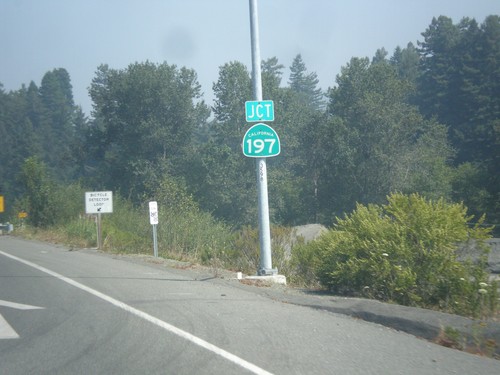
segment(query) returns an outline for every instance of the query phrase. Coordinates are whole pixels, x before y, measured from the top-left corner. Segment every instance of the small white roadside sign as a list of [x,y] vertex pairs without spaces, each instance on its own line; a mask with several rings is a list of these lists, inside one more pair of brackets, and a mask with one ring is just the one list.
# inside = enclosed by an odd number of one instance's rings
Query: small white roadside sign
[[151,225],[157,225],[158,223],[158,206],[156,201],[152,201],[150,202],[149,203],[150,222]]
[[112,191],[103,191],[101,192],[85,192],[85,206],[86,214],[113,213],[113,195]]
[[157,234],[158,214],[158,205],[156,201],[150,201],[149,204],[149,210],[150,224],[152,225],[153,229],[153,239],[154,257],[158,257],[158,247]]

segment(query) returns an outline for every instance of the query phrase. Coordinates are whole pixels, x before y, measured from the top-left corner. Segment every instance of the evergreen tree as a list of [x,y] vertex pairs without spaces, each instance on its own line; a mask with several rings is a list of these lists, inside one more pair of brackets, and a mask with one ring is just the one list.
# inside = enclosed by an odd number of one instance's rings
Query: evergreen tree
[[9,155],[11,151],[11,138],[9,130],[7,114],[7,100],[8,96],[5,92],[2,84],[0,82],[0,182],[2,190],[0,194],[5,195],[10,189],[10,179],[9,172],[8,168],[6,164],[9,159]]
[[192,169],[196,170],[197,174],[190,174],[188,184],[192,192],[199,202],[201,208],[212,213],[217,217],[225,220],[235,225],[254,223],[257,217],[257,211],[255,183],[255,171],[254,160],[243,156],[241,145],[247,126],[244,112],[245,102],[252,99],[250,74],[247,69],[242,63],[234,61],[220,67],[218,80],[214,83],[213,88],[216,97],[214,103],[213,110],[215,117],[210,126],[211,137],[209,142],[201,146],[198,152],[200,158]]
[[396,67],[398,74],[400,78],[408,80],[409,82],[416,83],[417,78],[419,73],[419,61],[420,57],[417,50],[412,42],[408,43],[406,48],[402,49],[398,46],[395,50],[393,55],[390,60],[391,64],[392,64]]
[[437,116],[440,121],[449,126],[450,139],[457,152],[456,163],[483,161],[492,158],[494,127],[493,122],[500,117],[498,93],[500,89],[499,81],[500,77],[500,49],[497,44],[500,39],[499,16],[489,16],[481,29],[475,20],[466,18],[457,25],[453,25],[452,20],[446,17],[435,19],[423,35],[425,39],[420,45],[419,51],[422,63],[419,84],[419,104],[422,111],[428,116]]
[[387,61],[387,57],[388,53],[385,49],[386,48],[381,48],[376,51],[375,55],[372,59],[372,64],[383,63]]
[[317,87],[319,81],[316,72],[307,73],[307,69],[299,53],[294,59],[290,68],[289,86],[291,90],[298,94],[303,102],[313,109],[317,110],[321,108],[323,104],[323,98],[324,96],[321,89]]
[[[442,123],[448,126],[449,139],[457,152],[454,164],[472,163],[478,171],[476,175],[485,177],[481,184],[488,191],[483,196],[481,206],[490,207],[488,214],[494,223],[499,221],[500,195],[499,189],[500,183],[500,153],[498,145],[500,130],[499,124],[500,112],[500,16],[489,16],[480,27],[474,19],[465,18],[455,26],[451,19],[443,16],[433,20],[428,29],[423,33],[424,41],[418,44],[421,58],[420,75],[418,81],[418,103],[422,112],[429,118],[435,116]],[[454,198],[471,204],[470,197],[457,194]],[[477,203],[470,206],[475,214],[480,213]]]
[[[67,180],[74,177],[74,159],[71,148],[75,135],[74,117],[76,109],[73,100],[72,88],[68,72],[64,68],[59,68],[46,73],[42,79],[39,91],[39,97],[36,96],[35,87],[30,84],[30,108],[34,121],[37,122],[36,126],[37,132],[41,140],[43,152],[43,160],[46,162],[47,166],[59,180]],[[37,115],[37,108],[41,110]]]
[[262,74],[262,83],[263,87],[262,89],[266,96],[266,98],[272,98],[277,95],[280,88],[284,66],[284,65],[278,63],[278,59],[275,57],[262,61],[262,68],[261,66]]
[[36,84],[32,80],[28,87],[26,95],[27,105],[27,115],[29,119],[33,125],[38,135],[42,135],[46,129],[41,129],[42,122],[41,118],[44,111],[39,90]]
[[36,131],[28,115],[28,107],[27,95],[28,91],[24,85],[20,90],[7,93],[0,89],[0,178],[10,202],[22,192],[16,180],[25,158],[34,155],[42,155],[42,146]]

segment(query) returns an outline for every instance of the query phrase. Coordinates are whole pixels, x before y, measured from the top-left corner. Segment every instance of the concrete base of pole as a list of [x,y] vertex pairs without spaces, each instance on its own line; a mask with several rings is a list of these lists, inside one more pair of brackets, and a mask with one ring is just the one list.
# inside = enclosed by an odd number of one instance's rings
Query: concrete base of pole
[[251,284],[259,285],[266,284],[277,284],[286,285],[286,277],[283,275],[279,275],[275,274],[277,275],[259,276],[248,276],[242,279],[243,280]]

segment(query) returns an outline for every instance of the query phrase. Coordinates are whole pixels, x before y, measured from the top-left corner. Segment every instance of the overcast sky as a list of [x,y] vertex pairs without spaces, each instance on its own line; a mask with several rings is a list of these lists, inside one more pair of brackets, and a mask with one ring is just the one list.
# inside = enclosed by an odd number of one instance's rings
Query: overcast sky
[[[104,63],[115,69],[122,69],[135,62],[165,62],[194,69],[197,73],[206,100],[210,105],[213,99],[212,85],[218,78],[219,67],[228,62],[238,60],[251,69],[249,10],[249,0],[0,0],[0,81],[6,90],[16,90],[33,80],[38,85],[46,72],[55,68],[65,68],[70,74],[75,101],[89,115],[91,106],[88,89],[97,67]],[[391,54],[397,46],[405,47],[408,42],[417,42],[434,17],[445,15],[457,23],[464,17],[471,17],[482,23],[487,15],[500,13],[500,0],[258,0],[261,58],[265,59],[276,56],[285,67],[283,83],[288,81],[289,67],[294,57],[300,53],[309,71],[316,72],[323,90],[334,85],[336,76],[351,57],[372,57],[377,49],[383,47]]]

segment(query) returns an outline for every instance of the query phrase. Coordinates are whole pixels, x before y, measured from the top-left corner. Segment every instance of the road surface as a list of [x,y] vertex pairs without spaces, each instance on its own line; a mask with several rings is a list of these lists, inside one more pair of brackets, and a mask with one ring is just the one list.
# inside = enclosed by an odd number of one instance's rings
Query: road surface
[[63,247],[2,236],[0,243],[0,374],[287,374],[499,374],[500,362],[442,347],[403,333],[382,326],[321,310],[279,302],[265,297],[249,288],[240,288],[237,280],[224,280],[202,277],[196,273],[99,253],[93,250],[70,251]]

